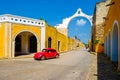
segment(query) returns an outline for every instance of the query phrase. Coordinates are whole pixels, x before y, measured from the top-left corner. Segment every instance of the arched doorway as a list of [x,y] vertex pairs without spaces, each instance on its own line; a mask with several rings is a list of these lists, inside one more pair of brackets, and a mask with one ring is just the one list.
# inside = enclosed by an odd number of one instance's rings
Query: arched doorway
[[30,49],[29,51],[30,53],[37,52],[37,40],[35,36],[33,34],[31,37],[30,35],[29,41],[30,47],[29,45]]
[[15,38],[15,51],[14,56],[27,55],[28,55],[34,52],[37,52],[37,40],[36,36],[32,33],[27,31],[22,31],[24,32],[21,32],[18,34],[17,35]]
[[112,55],[110,56],[113,58],[111,58],[113,62],[118,62],[118,26],[116,22],[113,27],[112,38],[112,49],[111,47],[112,51]]
[[21,53],[21,36],[19,34],[15,39],[15,52],[19,53],[20,51]]
[[48,48],[51,48],[52,46],[52,40],[50,36],[48,39]]

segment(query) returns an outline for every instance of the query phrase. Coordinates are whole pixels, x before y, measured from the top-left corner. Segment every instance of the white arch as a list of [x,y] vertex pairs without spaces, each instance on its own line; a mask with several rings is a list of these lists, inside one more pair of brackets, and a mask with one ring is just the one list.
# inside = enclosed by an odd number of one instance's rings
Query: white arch
[[[113,40],[114,28],[117,27],[118,31],[117,35],[118,33],[118,43],[117,41],[118,45],[118,54],[116,55],[119,55],[119,25],[117,20],[115,20],[112,27],[112,33],[111,37],[112,35],[111,40],[111,57],[112,61],[116,61],[116,59],[113,59],[113,51],[114,47],[113,49],[113,43],[114,41]],[[117,58],[119,59],[118,56]],[[118,61],[118,60],[117,59],[117,61]]]
[[68,28],[68,26],[70,22],[73,18],[79,17],[83,17],[88,19],[92,27],[92,17],[94,16],[85,15],[87,14],[83,13],[81,9],[79,8],[76,13],[72,16],[64,19],[63,20],[62,24],[59,24],[54,27],[59,28]]

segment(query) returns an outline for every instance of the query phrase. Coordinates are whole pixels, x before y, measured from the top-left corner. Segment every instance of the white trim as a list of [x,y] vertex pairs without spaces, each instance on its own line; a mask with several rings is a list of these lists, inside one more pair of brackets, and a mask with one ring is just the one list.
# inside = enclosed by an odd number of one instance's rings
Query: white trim
[[84,17],[84,18],[88,19],[88,20],[90,23],[92,27],[92,17],[94,16],[85,15],[87,14],[83,13],[81,9],[79,8],[76,13],[72,16],[64,19],[63,20],[62,24],[58,24],[54,27],[59,28],[68,28],[68,26],[70,22],[73,18],[80,17]]
[[[111,49],[113,45],[112,43],[113,41],[112,42],[113,38],[112,40],[113,36],[113,31],[115,26],[115,24],[118,29],[118,59],[119,59],[119,25],[117,20],[114,20],[114,22],[112,28],[111,41]],[[111,60],[112,58],[112,48],[111,50]],[[119,61],[119,60],[118,60],[118,61]]]
[[4,14],[6,15],[0,15],[0,22],[8,22],[20,24],[25,24],[35,26],[45,26],[44,22],[45,24],[45,22],[46,21],[42,20],[30,18],[18,16],[9,14]]
[[45,43],[46,31],[46,27],[44,26],[45,27],[41,27],[41,50],[45,48]]

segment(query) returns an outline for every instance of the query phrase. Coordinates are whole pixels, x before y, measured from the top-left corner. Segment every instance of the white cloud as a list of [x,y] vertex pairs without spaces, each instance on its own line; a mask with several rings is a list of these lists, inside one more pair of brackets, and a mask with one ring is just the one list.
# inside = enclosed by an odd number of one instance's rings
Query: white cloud
[[86,24],[86,21],[83,19],[79,19],[81,20],[77,20],[76,23],[77,26],[82,26]]

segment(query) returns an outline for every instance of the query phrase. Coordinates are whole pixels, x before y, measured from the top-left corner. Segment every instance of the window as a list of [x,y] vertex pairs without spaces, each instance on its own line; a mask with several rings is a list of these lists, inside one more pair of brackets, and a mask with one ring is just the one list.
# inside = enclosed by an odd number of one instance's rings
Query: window
[[18,19],[15,19],[15,21],[18,21]]
[[23,21],[26,22],[26,20]]
[[10,19],[13,20],[13,18]]
[[48,50],[44,49],[43,48],[42,52],[46,52]]

